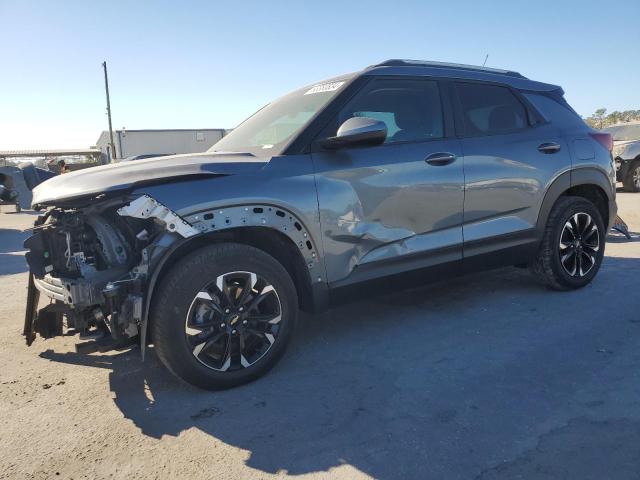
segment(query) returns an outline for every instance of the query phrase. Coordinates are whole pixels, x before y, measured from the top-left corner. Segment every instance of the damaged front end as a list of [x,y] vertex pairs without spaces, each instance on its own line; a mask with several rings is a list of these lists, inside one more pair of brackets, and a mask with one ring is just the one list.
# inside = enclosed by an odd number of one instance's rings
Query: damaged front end
[[[78,345],[78,350],[85,352],[123,347],[140,338],[143,346],[146,342],[146,314],[148,277],[170,248],[181,239],[193,236],[199,232],[169,209],[147,195],[136,197],[98,198],[79,206],[52,206],[38,217],[32,230],[33,235],[25,241],[26,257],[30,270],[27,304],[24,329],[27,344],[31,345],[37,334],[47,338],[66,333],[77,333],[92,340]],[[39,309],[40,295],[49,298],[49,304]]]

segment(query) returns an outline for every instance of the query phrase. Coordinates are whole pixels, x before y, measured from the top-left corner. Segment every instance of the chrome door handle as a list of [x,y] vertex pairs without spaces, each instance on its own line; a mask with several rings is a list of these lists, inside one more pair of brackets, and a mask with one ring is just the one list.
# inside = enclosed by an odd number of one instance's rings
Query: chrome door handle
[[559,144],[550,142],[551,143],[544,143],[538,146],[538,150],[543,153],[546,154],[552,154],[557,152],[560,151],[561,147]]
[[434,153],[428,156],[425,160],[425,162],[431,165],[438,166],[442,166],[451,163],[456,160],[456,156],[450,153],[446,152],[437,152],[439,153]]

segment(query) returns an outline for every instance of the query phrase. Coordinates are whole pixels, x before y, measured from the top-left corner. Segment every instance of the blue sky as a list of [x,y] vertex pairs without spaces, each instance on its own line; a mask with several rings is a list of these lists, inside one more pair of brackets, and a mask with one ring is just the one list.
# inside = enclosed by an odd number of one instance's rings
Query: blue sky
[[273,98],[299,86],[390,58],[411,58],[481,64],[488,52],[488,66],[514,69],[534,79],[562,85],[571,104],[584,116],[599,107],[621,110],[640,107],[640,0],[622,0],[614,2],[576,1],[359,1],[183,1],[133,2],[0,0],[0,149],[84,147],[94,144],[101,131],[107,128],[101,61],[108,60],[114,128],[205,128],[232,127]]

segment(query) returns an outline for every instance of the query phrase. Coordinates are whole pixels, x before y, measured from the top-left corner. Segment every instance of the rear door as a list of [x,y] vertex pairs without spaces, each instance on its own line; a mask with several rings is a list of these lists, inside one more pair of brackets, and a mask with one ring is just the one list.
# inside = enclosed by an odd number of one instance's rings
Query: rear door
[[384,121],[389,132],[383,145],[329,151],[318,149],[312,156],[315,170],[326,263],[329,282],[348,283],[406,270],[460,260],[462,255],[463,176],[460,143],[453,135],[451,118],[447,123],[443,108],[445,101],[439,81],[422,78],[397,77],[370,80],[341,110],[320,137],[334,136],[339,125],[349,118],[359,115]]
[[478,82],[455,82],[453,90],[456,113],[456,130],[462,138],[462,147],[464,158],[465,191],[463,232],[465,258],[481,254],[536,244],[535,229],[540,208],[546,188],[557,176],[571,168],[571,159],[569,150],[559,131],[550,124],[540,120],[519,93],[507,86]]

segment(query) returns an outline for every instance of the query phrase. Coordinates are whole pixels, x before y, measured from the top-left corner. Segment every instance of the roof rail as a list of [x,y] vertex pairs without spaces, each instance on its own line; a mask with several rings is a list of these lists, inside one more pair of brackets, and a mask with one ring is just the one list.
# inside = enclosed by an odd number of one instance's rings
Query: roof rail
[[462,64],[442,62],[432,61],[413,60],[401,59],[392,59],[367,67],[370,68],[385,66],[417,66],[433,68],[451,69],[473,71],[502,75],[521,78],[526,78],[518,72],[507,70],[478,66]]

